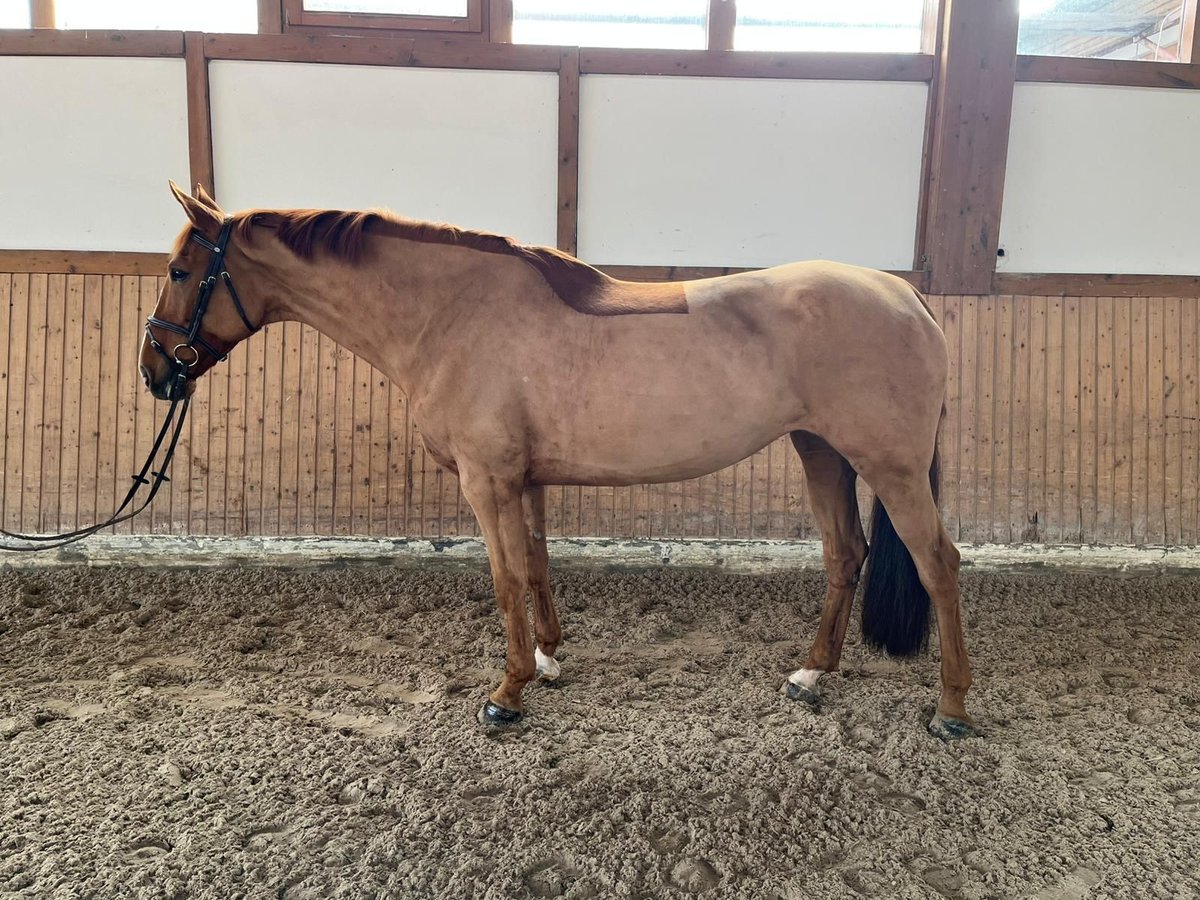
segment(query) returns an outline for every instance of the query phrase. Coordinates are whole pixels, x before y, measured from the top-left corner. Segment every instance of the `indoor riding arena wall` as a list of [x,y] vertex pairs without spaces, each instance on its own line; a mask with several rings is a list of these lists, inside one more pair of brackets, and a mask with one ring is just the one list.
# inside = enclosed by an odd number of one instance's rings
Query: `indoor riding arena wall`
[[[1200,427],[1197,301],[1184,298],[932,297],[928,299],[949,340],[952,371],[940,444],[943,470],[942,507],[953,536],[963,541],[1193,545],[1197,543]],[[428,459],[401,393],[372,368],[307,327],[286,322],[243,346],[204,379],[164,497],[119,531],[221,535],[393,535],[444,537],[478,534],[455,478]],[[0,274],[0,301],[11,313],[0,317],[0,339],[10,347],[7,378],[0,381],[3,417],[4,527],[10,530],[60,532],[111,512],[150,445],[160,407],[140,386],[131,340],[156,301],[160,280],[154,276]],[[798,458],[785,438],[735,466],[706,477],[677,484],[623,488],[551,488],[548,501],[550,532],[560,535],[672,538],[816,538]]]
[[[166,251],[183,221],[166,188],[167,178],[206,182],[231,210],[248,206],[388,206],[407,215],[494,230],[574,252],[622,277],[653,279],[710,275],[814,256],[894,270],[924,289],[948,340],[952,370],[941,440],[943,512],[956,541],[1196,545],[1200,539],[1200,327],[1195,241],[1184,240],[1200,188],[1183,184],[1172,202],[1126,187],[1149,172],[1185,172],[1199,135],[1194,84],[1068,84],[1061,69],[1023,57],[999,149],[1004,213],[986,290],[948,291],[936,268],[934,187],[938,112],[926,107],[938,60],[927,53],[889,62],[685,65],[675,55],[506,46],[392,55],[403,41],[163,34],[113,43],[77,35],[0,36],[0,74],[25,86],[0,98],[0,116],[23,135],[24,154],[0,176],[6,207],[0,230],[0,340],[8,350],[0,386],[3,528],[59,532],[109,515],[149,447],[161,409],[141,387],[135,354],[141,328],[161,289]],[[402,394],[370,366],[304,326],[286,322],[248,341],[203,379],[164,495],[119,532],[218,535],[369,535],[443,537],[478,534],[455,479],[427,458]],[[798,458],[784,438],[737,465],[701,479],[658,487],[549,489],[549,530],[560,536],[816,539]],[[734,128],[714,128],[709,104],[747,113]],[[1102,139],[1113,152],[1085,152]]]

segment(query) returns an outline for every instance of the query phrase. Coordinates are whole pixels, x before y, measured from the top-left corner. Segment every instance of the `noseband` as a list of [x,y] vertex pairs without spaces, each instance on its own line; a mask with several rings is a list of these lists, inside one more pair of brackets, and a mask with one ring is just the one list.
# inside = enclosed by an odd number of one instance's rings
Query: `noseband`
[[[215,245],[195,232],[190,237],[213,254],[205,276],[200,285],[195,306],[186,327],[149,315],[145,332],[150,345],[167,361],[171,375],[167,398],[171,404],[141,471],[132,476],[133,483],[114,515],[102,523],[56,535],[27,535],[0,530],[0,534],[25,543],[0,545],[0,550],[31,551],[54,549],[76,542],[102,529],[130,519],[147,507],[168,477],[166,473],[183,430],[190,404],[185,388],[192,369],[200,360],[198,347],[212,356],[217,363],[228,357],[200,334],[200,329],[218,279],[223,281],[238,313],[251,335],[261,328],[251,323],[235,290],[225,263],[225,251],[233,226],[232,219],[225,219]],[[184,340],[174,346],[170,354],[153,336],[151,326],[182,336]],[[139,506],[127,512],[141,486],[149,484],[151,489]],[[157,472],[152,470],[160,450],[169,433],[170,438]],[[190,352],[191,359],[180,359],[180,349]]]
[[[193,232],[190,239],[198,243],[212,254],[205,276],[201,282],[191,316],[186,325],[181,325],[153,316],[148,316],[145,332],[149,345],[167,361],[171,377],[168,399],[173,399],[190,376],[189,372],[200,360],[200,350],[206,351],[217,363],[226,360],[227,354],[218,349],[199,332],[218,280],[223,281],[238,314],[248,330],[248,336],[257,332],[262,326],[252,324],[236,291],[225,263],[227,244],[235,222],[228,217],[223,223],[216,243],[212,243],[198,233]],[[151,326],[182,336],[185,340],[176,344],[169,353],[153,335]],[[191,359],[181,359],[178,354],[182,348]]]

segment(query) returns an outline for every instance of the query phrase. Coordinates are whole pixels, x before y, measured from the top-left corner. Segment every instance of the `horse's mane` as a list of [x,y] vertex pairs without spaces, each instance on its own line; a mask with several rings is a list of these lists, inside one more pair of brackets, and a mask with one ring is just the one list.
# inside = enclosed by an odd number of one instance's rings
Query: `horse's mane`
[[609,314],[640,311],[615,301],[622,292],[612,290],[622,283],[573,257],[556,249],[524,245],[507,236],[458,228],[453,226],[406,219],[381,210],[355,211],[327,210],[253,210],[235,214],[234,235],[240,239],[249,241],[255,225],[271,228],[278,240],[299,258],[309,260],[320,250],[351,264],[359,264],[364,257],[368,231],[416,241],[460,246],[485,252],[516,257],[537,271],[562,300],[579,311],[594,314]]

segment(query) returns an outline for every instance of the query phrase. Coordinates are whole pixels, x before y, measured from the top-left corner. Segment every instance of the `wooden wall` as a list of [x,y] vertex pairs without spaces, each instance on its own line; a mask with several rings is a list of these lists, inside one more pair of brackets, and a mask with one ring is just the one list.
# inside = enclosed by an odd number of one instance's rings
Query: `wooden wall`
[[[937,296],[930,301],[947,333],[953,365],[943,437],[943,506],[950,531],[961,541],[1195,545],[1200,539],[1200,299],[1018,296]],[[452,536],[477,533],[454,479],[427,459],[400,393],[369,366],[306,327],[290,323],[270,327],[203,379],[168,488],[149,511],[118,530],[203,534]],[[0,521],[9,530],[58,531],[108,516],[147,451],[162,409],[142,388],[136,370],[141,324],[161,288],[158,277],[0,273],[0,345],[9,349],[0,373],[3,473]],[[652,487],[551,489],[549,500],[550,529],[558,535],[729,538],[815,538],[798,460],[785,439],[731,469],[687,483]]]

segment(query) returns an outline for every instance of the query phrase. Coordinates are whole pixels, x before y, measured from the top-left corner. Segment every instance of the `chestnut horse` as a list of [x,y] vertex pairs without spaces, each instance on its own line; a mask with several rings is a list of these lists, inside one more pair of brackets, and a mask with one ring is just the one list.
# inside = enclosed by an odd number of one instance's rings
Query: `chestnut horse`
[[[661,483],[697,477],[736,463],[786,433],[801,457],[823,543],[828,589],[816,638],[806,660],[784,683],[787,695],[815,705],[820,675],[836,669],[867,546],[856,503],[856,479],[860,476],[877,492],[862,620],[865,641],[897,655],[913,655],[927,642],[931,598],[940,637],[942,690],[930,731],[947,739],[974,732],[964,701],[971,681],[960,616],[959,555],[941,522],[936,503],[936,445],[948,368],[945,338],[917,290],[892,274],[828,262],[801,262],[749,273],[678,283],[643,284],[618,281],[557,250],[523,246],[508,238],[370,212],[258,210],[227,216],[201,188],[191,196],[171,185],[189,220],[170,257],[168,281],[147,327],[140,358],[143,378],[156,397],[194,389],[197,378],[261,325],[292,319],[308,324],[372,364],[403,390],[430,455],[457,476],[482,530],[508,641],[505,676],[478,716],[484,724],[509,725],[521,718],[523,689],[534,677],[556,678],[561,634],[547,575],[544,486]],[[531,640],[525,597],[533,597],[536,648]]]

